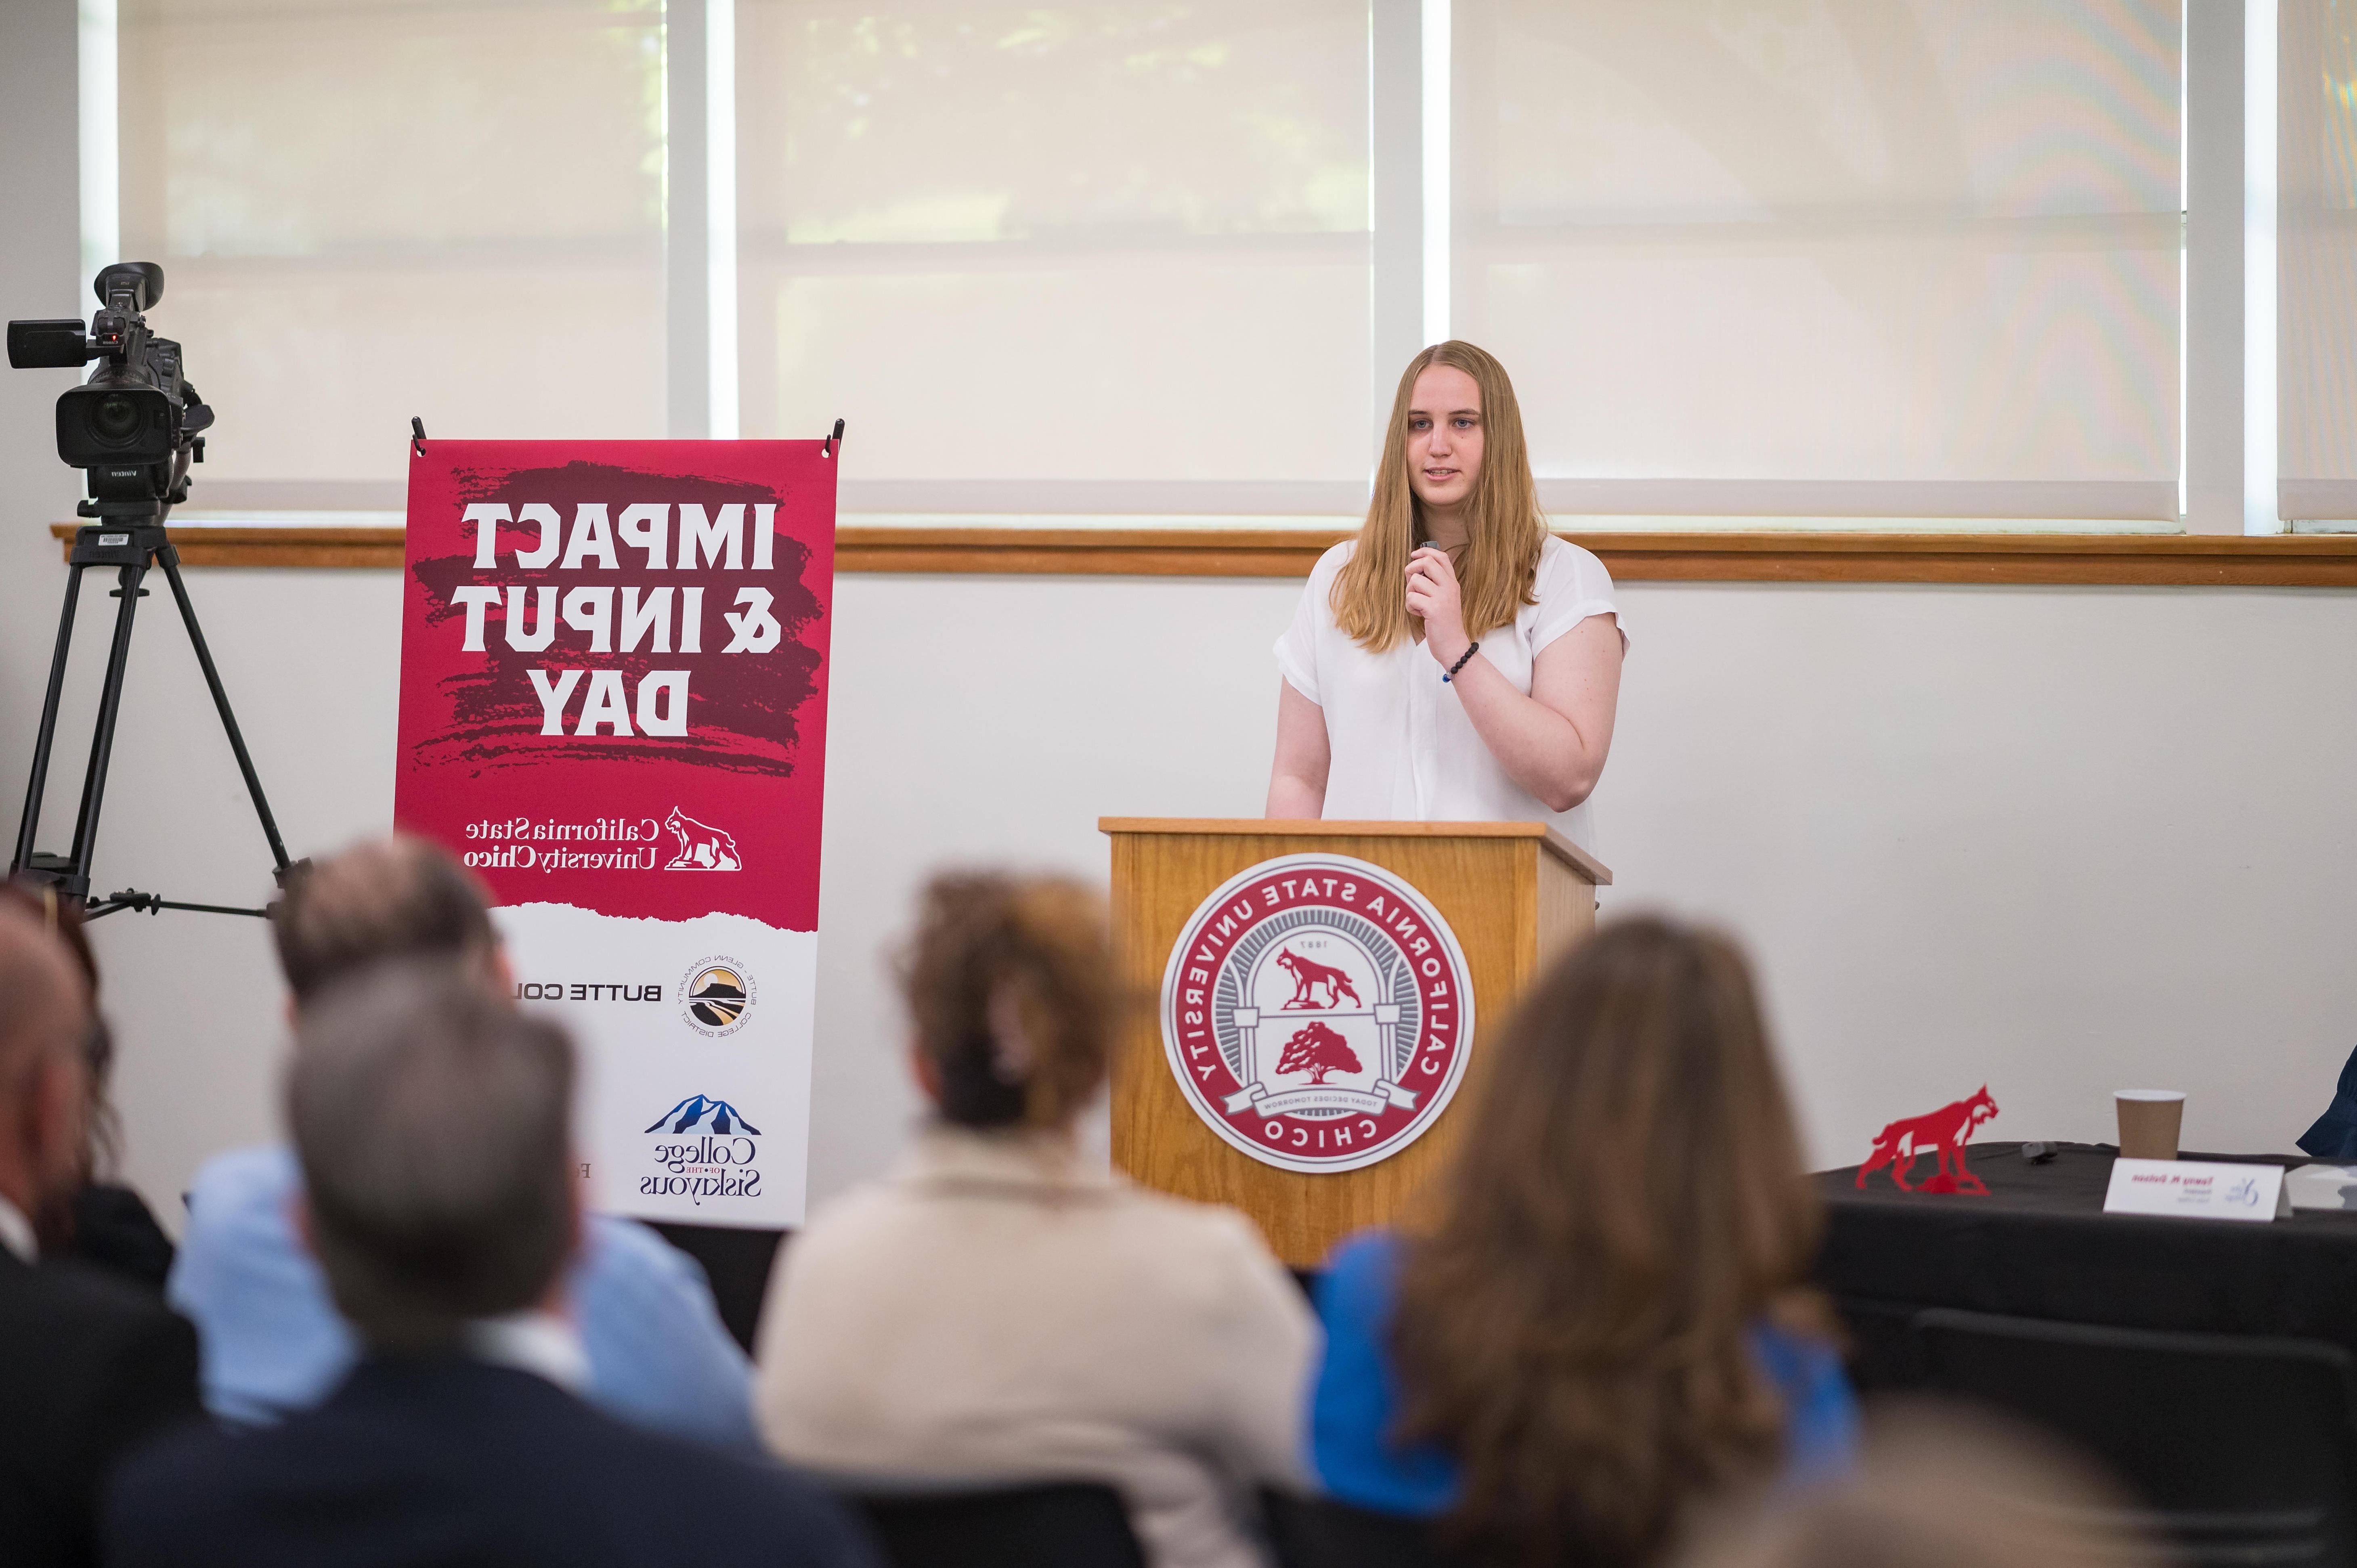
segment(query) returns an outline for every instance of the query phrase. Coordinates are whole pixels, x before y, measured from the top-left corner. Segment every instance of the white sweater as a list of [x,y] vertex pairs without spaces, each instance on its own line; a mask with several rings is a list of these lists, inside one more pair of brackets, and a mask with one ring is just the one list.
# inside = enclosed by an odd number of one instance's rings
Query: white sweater
[[1248,1568],[1263,1561],[1245,1520],[1254,1485],[1305,1479],[1301,1412],[1318,1332],[1306,1301],[1246,1219],[1228,1209],[1180,1201],[1082,1165],[1066,1139],[933,1127],[891,1176],[829,1204],[790,1245],[770,1290],[760,1342],[758,1406],[767,1440],[787,1461],[844,1475],[949,1482],[1102,1478],[1119,1488],[1155,1568]]

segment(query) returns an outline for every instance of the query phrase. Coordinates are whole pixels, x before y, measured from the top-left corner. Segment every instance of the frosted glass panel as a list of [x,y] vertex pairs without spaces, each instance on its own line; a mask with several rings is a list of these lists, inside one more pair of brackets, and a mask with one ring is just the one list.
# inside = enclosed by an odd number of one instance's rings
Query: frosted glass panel
[[657,436],[662,432],[662,14],[660,5],[565,0],[121,0],[123,235],[127,255],[163,263],[168,282],[154,323],[186,346],[190,378],[220,414],[192,504],[229,480],[401,480],[410,416],[450,437]]
[[2277,18],[2280,59],[2278,378],[2280,515],[2287,520],[2348,522],[2357,519],[2357,0],[2280,0]]
[[1688,510],[1701,481],[1721,511],[1780,511],[1804,486],[1811,510],[1837,510],[1845,483],[1879,511],[2174,517],[2179,438],[2179,21],[2177,5],[2118,0],[1457,0],[1453,325],[1500,355],[1517,380],[1537,467],[1559,505],[1593,479],[1620,510]]
[[1370,455],[1368,7],[1360,4],[1123,4],[1066,7],[942,1],[880,5],[741,0],[737,10],[743,428],[749,435],[818,435],[839,414],[853,431],[845,479],[939,483],[938,504],[955,510],[958,481],[1364,481]]

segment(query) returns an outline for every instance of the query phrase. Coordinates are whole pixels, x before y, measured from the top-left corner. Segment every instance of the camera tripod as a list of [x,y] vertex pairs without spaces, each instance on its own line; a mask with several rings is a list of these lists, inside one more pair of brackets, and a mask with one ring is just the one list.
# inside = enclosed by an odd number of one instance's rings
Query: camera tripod
[[[137,604],[148,592],[141,585],[151,569],[160,568],[170,588],[274,858],[274,876],[282,888],[293,868],[180,574],[178,557],[163,523],[166,503],[102,500],[81,502],[81,514],[101,520],[78,529],[69,559],[70,575],[34,752],[32,771],[10,870],[57,888],[59,895],[81,906],[86,920],[126,909],[170,909],[265,917],[264,909],[178,902],[130,889],[91,902],[91,874]],[[36,852],[35,847],[83,571],[90,566],[118,568],[118,606],[70,850],[63,855]]]

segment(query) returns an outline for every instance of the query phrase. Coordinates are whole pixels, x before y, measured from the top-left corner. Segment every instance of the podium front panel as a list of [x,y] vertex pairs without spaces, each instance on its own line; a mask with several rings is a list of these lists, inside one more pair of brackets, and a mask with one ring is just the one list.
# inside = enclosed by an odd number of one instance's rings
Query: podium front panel
[[[1180,822],[1108,818],[1102,825],[1111,837],[1116,960],[1125,986],[1137,1000],[1115,1058],[1113,1079],[1113,1155],[1115,1165],[1143,1185],[1189,1198],[1234,1205],[1259,1223],[1274,1251],[1292,1267],[1315,1266],[1342,1236],[1396,1217],[1439,1169],[1482,1089],[1485,1048],[1543,958],[1594,926],[1593,885],[1609,876],[1525,824]],[[1200,1114],[1176,1080],[1165,1050],[1158,1003],[1172,949],[1207,897],[1261,863],[1308,852],[1371,862],[1411,886],[1452,931],[1471,982],[1474,1030],[1455,1093],[1414,1141],[1378,1162],[1340,1171],[1288,1170],[1243,1152]]]

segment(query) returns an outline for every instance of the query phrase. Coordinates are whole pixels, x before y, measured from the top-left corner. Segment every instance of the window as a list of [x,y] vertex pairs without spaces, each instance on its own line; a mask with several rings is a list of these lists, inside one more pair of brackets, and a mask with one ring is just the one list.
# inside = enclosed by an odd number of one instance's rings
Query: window
[[1071,7],[960,0],[874,5],[849,0],[740,0],[738,10],[740,350],[745,434],[810,435],[849,413],[860,450],[845,478],[848,506],[888,511],[1349,511],[1363,504],[1371,392],[1368,12],[1364,0],[1140,0]]
[[[815,435],[846,417],[845,512],[937,516],[1340,517],[1358,512],[1399,364],[1432,327],[1486,344],[1514,371],[1546,505],[1572,518],[2024,521],[2168,529],[2179,521],[2187,344],[2183,0],[83,0],[113,16],[118,156],[120,253],[162,260],[170,277],[161,317],[221,416],[198,504],[242,510],[399,505],[407,420],[472,436]],[[2357,0],[2266,0],[2282,13],[2281,491],[2287,517],[2357,517]]]
[[1458,0],[1456,47],[1454,325],[1514,370],[1546,502],[1575,511],[2174,520],[2177,516],[2180,73],[2177,5],[2103,0],[1915,0],[1869,5],[1727,4],[1719,0]]
[[199,505],[398,504],[411,414],[447,433],[511,438],[659,435],[663,411],[663,19],[661,5],[559,0],[123,0],[119,14],[122,241],[124,255],[161,261],[167,277],[157,328],[185,344],[190,377],[219,415],[196,493]]
[[2278,265],[2279,269],[2279,517],[2288,521],[2357,528],[2357,5],[2349,0],[2279,0]]

